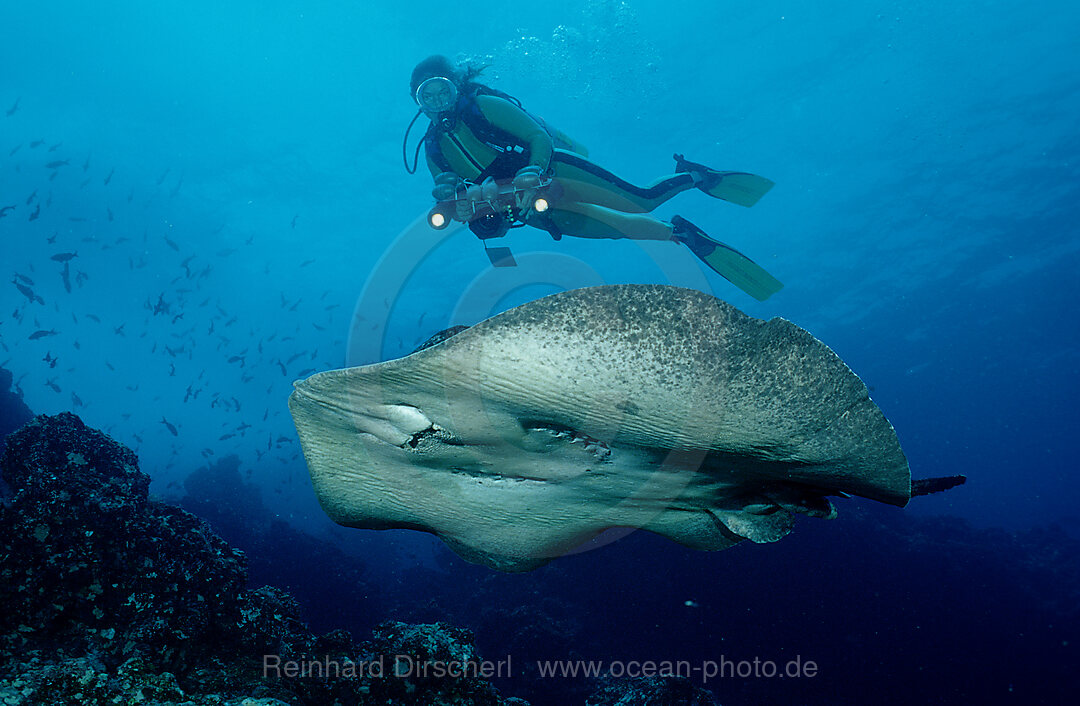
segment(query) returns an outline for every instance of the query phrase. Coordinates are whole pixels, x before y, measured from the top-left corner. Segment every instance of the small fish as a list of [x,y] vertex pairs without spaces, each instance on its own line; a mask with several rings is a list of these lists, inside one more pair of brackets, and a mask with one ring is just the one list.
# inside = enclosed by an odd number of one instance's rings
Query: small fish
[[29,335],[28,340],[36,340],[47,337],[57,335],[59,331],[53,330],[38,330],[33,333]]
[[37,139],[39,140],[34,140],[29,143],[31,149],[34,149],[42,145],[45,141],[42,139]]
[[294,215],[292,219],[290,224],[292,229],[295,229],[297,220],[298,218],[298,214]]
[[17,97],[15,102],[5,113],[6,117],[10,117],[14,115],[18,110],[21,97]]
[[173,436],[178,436],[178,432],[175,426],[169,422],[164,416],[160,422],[160,423],[164,425]]
[[26,205],[30,205],[35,199],[37,195],[37,190],[35,189],[26,200],[25,203]]
[[103,180],[103,184],[107,186],[110,182],[115,172],[115,168],[113,168]]
[[89,169],[90,163],[90,157],[88,154],[83,165],[82,166],[82,171],[85,172]]
[[46,386],[50,387],[54,392],[59,393],[63,390],[55,383],[55,378],[46,381]]
[[54,261],[63,263],[77,257],[77,251],[75,252],[69,252],[61,253],[54,255],[50,258]]
[[282,372],[282,376],[287,376],[287,370],[284,364],[279,360],[275,361],[279,366]]
[[222,441],[235,437],[235,433],[227,433],[225,434],[224,434],[219,437],[219,441]]
[[165,294],[161,293],[156,304],[151,305],[148,299],[147,304],[147,308],[151,309],[154,316],[156,316],[160,313],[167,315],[171,315],[171,305],[163,299]]
[[61,274],[64,287],[67,293],[71,293],[72,290],[70,276],[70,262],[64,262],[64,266]]
[[33,221],[37,219],[40,215],[41,207],[41,203],[37,203],[34,210],[29,216],[28,221]]
[[12,156],[20,150],[23,145],[21,143],[12,148],[9,152],[9,156]]
[[96,323],[100,323],[100,319],[97,315],[91,314],[86,314],[85,316],[90,319],[96,322]]
[[156,185],[160,186],[163,182],[168,174],[171,168],[166,168],[165,170],[158,179]]
[[19,273],[15,273],[15,277],[19,280],[28,285],[33,286],[34,284],[33,280],[26,276]]
[[175,251],[179,252],[180,248],[177,244],[166,236],[163,237],[167,245]]
[[73,392],[71,394],[72,402],[74,407],[80,407],[84,406],[83,402],[78,396],[78,395]]
[[9,205],[0,207],[0,219],[6,216],[8,212],[14,210],[16,207],[16,205]]
[[66,160],[56,160],[48,162],[45,166],[48,169],[58,169],[59,167],[66,166],[70,164],[70,160],[64,159]]
[[308,266],[314,263],[316,261],[313,259],[308,259],[299,264],[299,268],[303,268]]

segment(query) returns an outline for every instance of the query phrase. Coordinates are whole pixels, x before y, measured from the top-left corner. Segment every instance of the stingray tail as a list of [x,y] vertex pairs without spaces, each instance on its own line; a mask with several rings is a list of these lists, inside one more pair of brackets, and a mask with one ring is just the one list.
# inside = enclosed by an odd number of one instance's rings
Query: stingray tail
[[963,484],[967,481],[966,476],[959,475],[955,476],[921,479],[913,479],[911,485],[911,497],[915,497],[935,493],[942,492]]

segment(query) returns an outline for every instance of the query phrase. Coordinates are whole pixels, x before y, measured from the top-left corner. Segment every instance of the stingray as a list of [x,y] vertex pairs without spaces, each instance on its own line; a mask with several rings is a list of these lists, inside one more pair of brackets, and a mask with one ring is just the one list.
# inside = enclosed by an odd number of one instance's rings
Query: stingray
[[645,529],[695,549],[721,550],[742,541],[773,542],[791,532],[796,514],[831,519],[837,514],[829,496],[858,496],[902,507],[915,495],[950,487],[961,480],[914,483],[895,431],[857,376],[826,345],[786,319],[753,319],[729,304],[695,290],[653,285],[619,285],[570,290],[516,307],[396,360],[319,373],[296,383],[289,404],[319,502],[331,519],[344,526],[374,529],[407,528],[433,533],[464,559],[504,571],[528,571],[579,548],[610,528]]

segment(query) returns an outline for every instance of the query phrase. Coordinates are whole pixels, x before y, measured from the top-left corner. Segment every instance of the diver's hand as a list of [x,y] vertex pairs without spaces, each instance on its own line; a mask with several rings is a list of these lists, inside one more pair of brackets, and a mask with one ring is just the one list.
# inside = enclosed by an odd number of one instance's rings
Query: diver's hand
[[544,185],[541,166],[528,166],[518,170],[513,180],[513,186],[517,191],[517,205],[519,209],[527,212],[531,210],[539,189]]
[[542,169],[538,166],[526,166],[519,170],[516,174],[513,180],[513,187],[520,189],[534,189],[539,188],[542,184]]
[[473,202],[467,198],[461,198],[455,201],[455,210],[454,217],[456,220],[464,223],[469,221],[472,217],[474,213],[473,206]]
[[452,172],[443,172],[435,177],[435,184],[432,190],[432,195],[436,201],[448,201],[458,198],[458,193],[464,190],[464,180],[459,176]]
[[455,207],[454,218],[461,222],[466,223],[472,220],[476,214],[476,204],[484,200],[482,185],[476,184],[465,184],[463,191],[458,192],[455,202]]

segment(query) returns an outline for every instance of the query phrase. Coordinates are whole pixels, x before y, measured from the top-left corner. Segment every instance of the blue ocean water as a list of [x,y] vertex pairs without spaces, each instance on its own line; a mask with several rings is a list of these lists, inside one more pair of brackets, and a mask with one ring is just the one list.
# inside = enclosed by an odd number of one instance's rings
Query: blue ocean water
[[[975,528],[1080,534],[1075,454],[1080,337],[1074,303],[1080,295],[1080,136],[1075,127],[1080,108],[1080,9],[1073,3],[969,2],[687,2],[558,0],[534,6],[364,2],[116,2],[7,3],[0,55],[0,273],[0,358],[35,413],[73,411],[136,450],[158,493],[175,497],[189,472],[233,453],[278,516],[353,548],[412,595],[426,595],[408,572],[446,560],[433,540],[408,533],[377,535],[330,528],[315,502],[285,403],[294,380],[316,371],[401,355],[446,325],[468,323],[552,291],[601,283],[668,283],[703,288],[759,318],[789,318],[827,343],[861,376],[896,429],[916,477],[966,474],[967,486],[911,504],[909,516],[962,518]],[[420,220],[429,208],[429,177],[404,173],[401,138],[414,110],[407,79],[414,63],[433,52],[490,62],[485,78],[588,146],[592,159],[637,184],[671,172],[673,151],[719,168],[766,174],[778,185],[752,210],[685,193],[657,213],[684,215],[764,265],[787,286],[767,302],[755,302],[672,245],[551,238],[541,232],[515,232],[508,241],[523,266],[493,272],[479,242],[467,230],[435,235]],[[573,576],[610,581],[635,575],[608,633],[636,637],[651,654],[709,651],[724,632],[736,650],[792,644],[759,639],[752,622],[789,637],[827,630],[806,617],[785,624],[749,585],[770,586],[788,608],[800,605],[795,583],[829,584],[783,545],[747,548],[741,558],[685,551],[653,539],[629,540],[651,563],[636,563],[625,543],[573,558]],[[723,610],[701,594],[701,575],[720,577],[737,570],[748,586],[743,594],[726,585]],[[869,611],[848,653],[878,650]],[[680,612],[686,600],[709,607],[718,622]],[[529,578],[511,581],[505,601],[525,600]],[[830,527],[798,547],[834,542]],[[913,655],[919,638],[906,632],[896,639]],[[9,279],[30,287],[39,300],[29,300]],[[863,505],[849,500],[835,524]],[[573,592],[549,574],[547,587]]]

